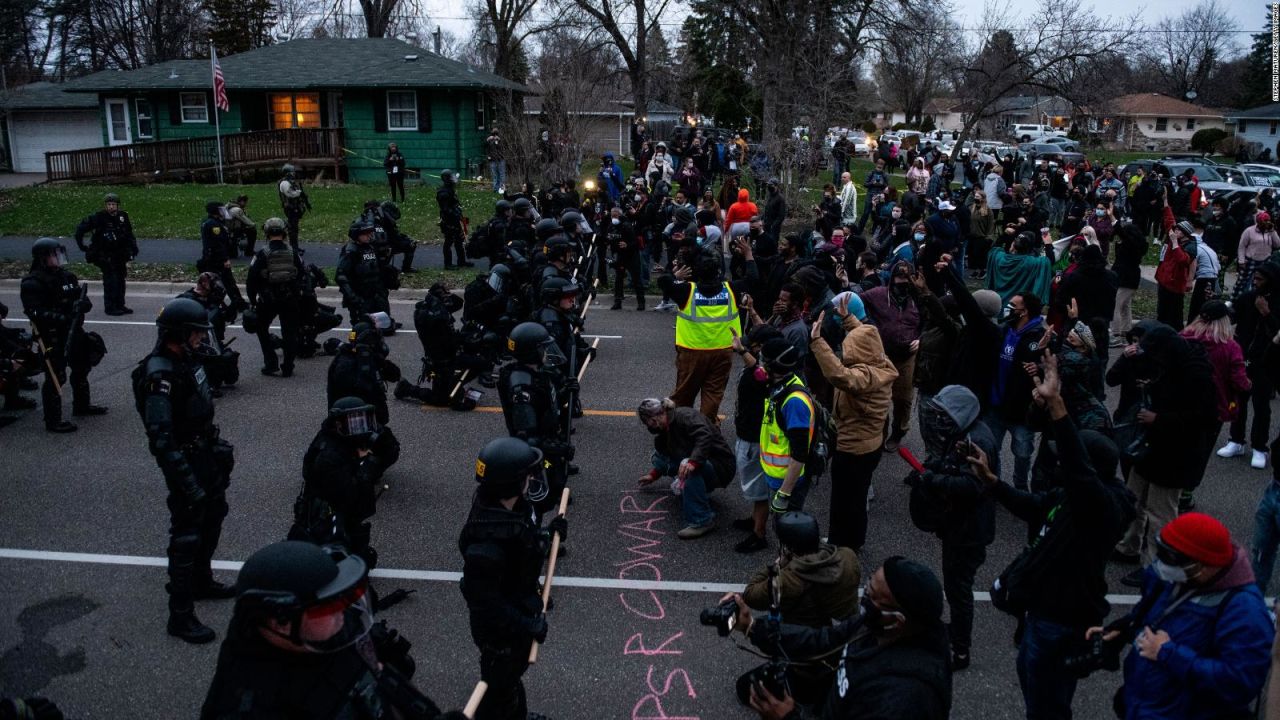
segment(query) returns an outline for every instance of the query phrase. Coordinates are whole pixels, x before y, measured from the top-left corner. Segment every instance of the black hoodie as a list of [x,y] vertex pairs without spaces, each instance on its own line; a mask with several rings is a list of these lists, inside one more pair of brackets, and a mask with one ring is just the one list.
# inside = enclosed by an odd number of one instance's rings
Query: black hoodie
[[1139,345],[1141,350],[1139,375],[1150,378],[1147,389],[1150,410],[1156,414],[1156,421],[1147,427],[1146,436],[1151,450],[1134,467],[1149,483],[1166,488],[1193,489],[1200,483],[1204,454],[1217,437],[1210,437],[1209,429],[1217,423],[1217,396],[1208,359],[1200,343],[1189,343],[1168,325],[1158,324],[1143,336]]

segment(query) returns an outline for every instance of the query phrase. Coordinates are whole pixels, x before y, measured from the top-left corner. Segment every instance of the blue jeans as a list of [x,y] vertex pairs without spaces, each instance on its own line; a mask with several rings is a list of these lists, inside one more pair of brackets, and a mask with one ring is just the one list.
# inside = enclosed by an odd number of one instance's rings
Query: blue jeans
[[1040,619],[1032,612],[1026,616],[1016,664],[1018,679],[1025,703],[1027,720],[1070,720],[1072,716],[1071,706],[1078,680],[1062,667],[1063,659],[1080,646],[1072,640],[1083,640],[1083,630]]
[[880,194],[868,191],[867,196],[864,201],[864,208],[858,220],[856,229],[859,234],[863,232],[868,221],[871,217],[874,211],[873,194]]
[[506,164],[504,159],[502,160],[492,160],[488,162],[490,174],[492,179],[492,190],[496,193],[505,186],[506,174]]
[[[1008,423],[1000,417],[998,410],[989,410],[983,420],[992,433],[995,443],[995,451],[991,467],[996,476],[1001,476],[1001,452],[1006,434],[1012,434],[1011,448],[1015,458],[1013,476],[1013,484],[1020,489],[1026,489],[1031,468],[1034,449],[1035,432],[1028,425]],[[1021,368],[1012,368],[1010,372],[1021,372]]]
[[[681,496],[684,519],[687,526],[706,526],[714,522],[715,516],[708,499],[708,488],[716,486],[716,474],[713,466],[709,463],[705,463],[687,477]],[[656,451],[652,454],[652,465],[662,476],[674,478],[678,473],[682,458],[674,459]]]
[[1280,545],[1280,483],[1273,481],[1268,484],[1256,510],[1251,556],[1252,567],[1258,585],[1265,596],[1274,568],[1278,545]]

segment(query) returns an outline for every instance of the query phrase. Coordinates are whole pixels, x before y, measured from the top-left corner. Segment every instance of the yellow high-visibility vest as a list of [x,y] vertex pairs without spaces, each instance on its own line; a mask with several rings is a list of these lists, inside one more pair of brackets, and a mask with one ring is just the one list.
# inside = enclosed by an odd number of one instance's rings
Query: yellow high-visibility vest
[[699,293],[696,284],[691,290],[688,300],[677,312],[676,327],[676,346],[696,350],[715,350],[732,348],[733,331],[737,327],[739,314],[735,296],[727,281],[718,294],[708,297]]
[[813,443],[816,418],[812,399],[803,383],[797,376],[793,375],[788,381],[775,409],[772,397],[766,398],[764,417],[761,425],[760,442],[760,458],[762,469],[767,476],[777,479],[783,479],[791,461],[789,440],[779,417],[783,406],[792,396],[800,397],[810,411],[809,440],[811,448]]

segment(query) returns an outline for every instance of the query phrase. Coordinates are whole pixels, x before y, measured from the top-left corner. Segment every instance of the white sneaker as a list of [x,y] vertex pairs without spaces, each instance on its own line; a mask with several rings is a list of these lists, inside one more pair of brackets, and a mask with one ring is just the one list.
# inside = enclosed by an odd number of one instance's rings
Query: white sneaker
[[1252,452],[1251,467],[1258,469],[1266,469],[1268,462],[1268,453],[1261,451],[1255,450]]
[[1216,454],[1222,458],[1231,458],[1240,456],[1244,454],[1246,449],[1244,444],[1229,441],[1228,443],[1218,450]]

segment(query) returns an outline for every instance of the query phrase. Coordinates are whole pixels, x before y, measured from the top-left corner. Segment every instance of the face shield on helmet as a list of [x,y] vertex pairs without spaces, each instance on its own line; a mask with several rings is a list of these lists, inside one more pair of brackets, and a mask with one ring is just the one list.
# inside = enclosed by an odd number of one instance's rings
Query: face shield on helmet
[[268,609],[277,604],[285,606],[269,614],[262,629],[310,653],[323,654],[334,653],[349,647],[368,635],[374,623],[372,605],[368,591],[367,566],[358,557],[350,556],[338,562],[339,574],[326,586],[319,589],[314,598],[299,606],[296,596],[265,592],[261,598],[241,596]]
[[365,438],[377,432],[379,428],[375,410],[372,406],[366,405],[360,407],[348,409],[336,414],[333,418],[338,434],[347,438]]
[[545,500],[549,494],[550,488],[545,476],[543,463],[541,461],[530,468],[525,493],[525,497],[530,501],[536,503]]
[[548,338],[540,344],[539,348],[543,359],[542,365],[549,368],[556,368],[565,367],[568,361],[558,345],[552,338]]

